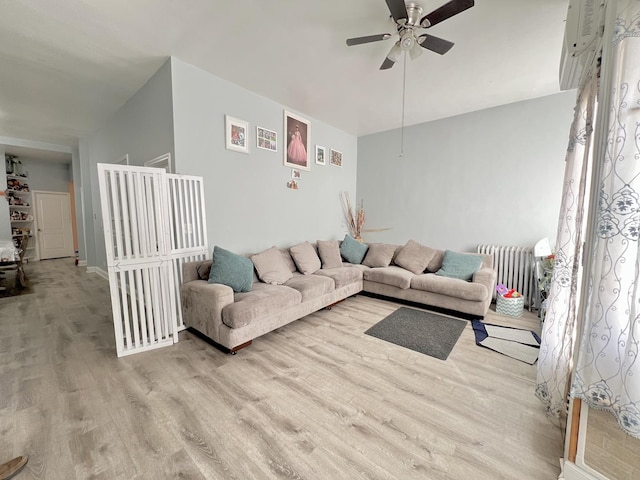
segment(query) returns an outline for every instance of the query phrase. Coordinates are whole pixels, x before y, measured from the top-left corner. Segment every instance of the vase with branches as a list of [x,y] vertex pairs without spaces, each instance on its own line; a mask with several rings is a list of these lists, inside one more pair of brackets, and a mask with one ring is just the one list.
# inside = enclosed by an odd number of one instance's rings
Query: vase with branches
[[366,218],[363,202],[362,200],[359,205],[356,205],[355,210],[350,200],[349,193],[343,191],[341,195],[343,210],[350,233],[354,239],[361,241],[364,223]]

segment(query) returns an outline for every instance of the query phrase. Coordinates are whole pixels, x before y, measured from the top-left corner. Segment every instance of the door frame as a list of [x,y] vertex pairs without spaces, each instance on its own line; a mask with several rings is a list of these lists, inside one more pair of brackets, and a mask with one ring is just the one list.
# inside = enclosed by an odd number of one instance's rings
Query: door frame
[[[32,238],[35,240],[36,256],[35,261],[41,261],[40,248],[40,215],[38,209],[38,202],[37,200],[39,195],[44,194],[62,195],[67,197],[70,216],[70,222],[72,209],[71,202],[71,196],[69,192],[34,190],[32,193],[32,197],[35,234]],[[68,227],[68,229],[72,245],[72,251],[69,257],[74,256],[73,237],[73,232],[71,222]],[[68,258],[67,256],[62,258]]]

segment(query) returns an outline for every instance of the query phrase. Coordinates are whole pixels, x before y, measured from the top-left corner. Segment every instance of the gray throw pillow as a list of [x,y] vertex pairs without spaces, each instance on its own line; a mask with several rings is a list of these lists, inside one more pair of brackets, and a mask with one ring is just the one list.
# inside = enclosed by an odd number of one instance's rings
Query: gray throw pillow
[[342,258],[341,258],[339,241],[336,240],[332,241],[326,241],[318,240],[317,243],[318,251],[322,264],[323,269],[342,267]]
[[468,281],[472,279],[473,275],[480,267],[482,263],[483,257],[477,255],[454,252],[449,250],[445,250],[442,266],[435,274],[452,278],[456,278]]
[[314,273],[321,268],[321,262],[315,249],[309,242],[304,242],[290,248],[289,251],[299,271],[305,275],[313,274]]
[[286,263],[282,253],[277,247],[274,246],[267,250],[252,256],[251,260],[257,271],[259,279],[263,282],[274,285],[279,285],[284,283],[291,278],[293,275]]
[[396,249],[395,245],[379,243],[374,243],[369,245],[367,253],[362,263],[362,264],[373,268],[378,267],[386,267],[390,265],[392,259]]
[[346,234],[340,246],[340,252],[342,257],[348,262],[354,264],[361,264],[367,252],[368,248],[366,244],[359,242],[350,236],[351,235]]
[[409,240],[399,252],[395,260],[395,264],[417,275],[422,274],[425,270],[436,253],[436,250],[430,247],[425,246],[413,240]]
[[213,260],[209,274],[208,283],[218,283],[226,285],[230,287],[236,292],[250,292],[253,280],[253,264],[248,258],[238,255],[217,246],[215,246],[213,252]]

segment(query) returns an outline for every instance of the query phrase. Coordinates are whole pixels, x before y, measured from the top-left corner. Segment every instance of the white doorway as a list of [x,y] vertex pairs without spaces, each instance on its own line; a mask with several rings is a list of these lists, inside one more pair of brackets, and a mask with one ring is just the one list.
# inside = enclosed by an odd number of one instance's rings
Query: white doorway
[[71,219],[71,211],[70,194],[61,192],[48,192],[34,191],[35,216],[37,232],[38,256],[40,260],[74,256],[74,249]]

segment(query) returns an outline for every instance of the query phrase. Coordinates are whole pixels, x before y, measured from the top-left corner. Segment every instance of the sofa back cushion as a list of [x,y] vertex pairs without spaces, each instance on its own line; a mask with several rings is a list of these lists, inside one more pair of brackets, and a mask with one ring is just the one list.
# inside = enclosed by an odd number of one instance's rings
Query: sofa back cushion
[[352,237],[350,235],[346,234],[340,246],[340,252],[342,257],[348,262],[354,264],[361,264],[366,254],[368,249],[367,245],[356,240]]
[[340,251],[339,241],[326,241],[318,240],[317,243],[318,252],[322,263],[322,268],[325,269],[338,268],[343,266]]
[[454,252],[449,250],[445,250],[441,268],[435,273],[437,275],[469,281],[472,279],[473,275],[482,265],[484,259],[481,255],[466,253]]
[[424,272],[429,264],[436,254],[437,250],[427,246],[425,246],[413,240],[409,240],[400,250],[394,261],[396,265],[400,266],[413,273],[418,275]]
[[389,266],[396,250],[396,245],[380,243],[374,243],[369,245],[367,252],[362,264],[373,268],[380,267],[385,267]]
[[291,278],[293,275],[283,255],[283,252],[274,246],[269,249],[256,255],[251,256],[251,260],[256,269],[259,279],[266,283],[274,285],[281,285]]
[[303,242],[290,248],[289,251],[299,271],[305,275],[309,275],[314,273],[321,268],[321,262],[316,251],[315,247],[308,242]]
[[250,292],[253,282],[253,264],[250,259],[233,253],[216,245],[213,250],[213,257],[208,280],[209,283],[217,283],[226,285],[232,288],[236,292]]

